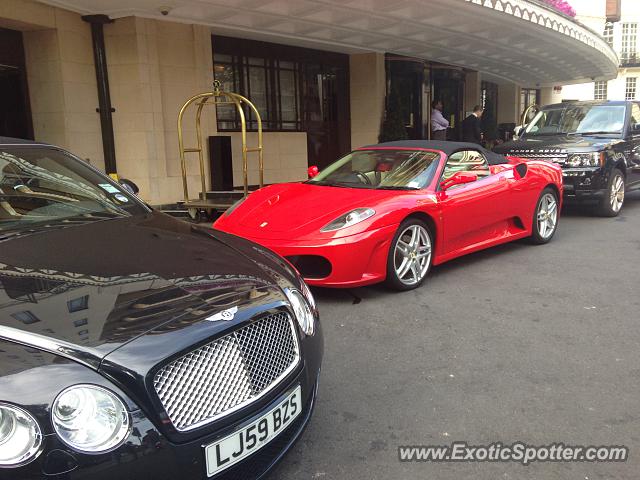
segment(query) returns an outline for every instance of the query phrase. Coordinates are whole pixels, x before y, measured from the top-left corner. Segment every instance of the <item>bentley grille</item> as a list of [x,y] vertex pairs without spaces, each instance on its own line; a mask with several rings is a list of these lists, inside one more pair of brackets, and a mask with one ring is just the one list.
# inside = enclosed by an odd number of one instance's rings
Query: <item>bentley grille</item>
[[210,422],[237,410],[264,395],[297,366],[300,359],[299,348],[293,320],[287,313],[276,313],[268,316],[218,339],[183,356],[162,368],[154,377],[154,387],[166,412],[174,427],[180,431],[186,431]]

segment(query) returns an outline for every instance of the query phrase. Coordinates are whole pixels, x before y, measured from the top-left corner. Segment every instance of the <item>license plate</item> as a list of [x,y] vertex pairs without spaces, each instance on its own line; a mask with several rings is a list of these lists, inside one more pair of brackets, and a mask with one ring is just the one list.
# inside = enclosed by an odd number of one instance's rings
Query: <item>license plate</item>
[[302,411],[301,394],[301,387],[297,386],[294,391],[290,394],[275,407],[251,424],[216,442],[205,447],[207,474],[210,477],[230,467],[265,446],[285,429]]

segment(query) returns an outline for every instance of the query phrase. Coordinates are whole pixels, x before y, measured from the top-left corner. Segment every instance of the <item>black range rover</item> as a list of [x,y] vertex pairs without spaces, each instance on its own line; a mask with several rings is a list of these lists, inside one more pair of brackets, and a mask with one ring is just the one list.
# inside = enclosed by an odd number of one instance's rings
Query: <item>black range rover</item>
[[0,138],[0,479],[11,480],[50,478],[70,480],[85,479],[250,479],[262,477],[288,450],[309,420],[314,403],[323,350],[323,340],[314,299],[299,275],[283,259],[255,244],[221,232],[188,224],[148,208],[129,192],[82,161],[55,147]]
[[593,204],[601,216],[617,216],[624,203],[625,191],[640,188],[640,106],[637,102],[623,101],[592,101],[588,102],[569,102],[545,106],[537,114],[528,125],[524,126],[518,140],[505,143],[494,148],[498,153],[525,158],[544,159],[561,165],[564,173],[564,201]]

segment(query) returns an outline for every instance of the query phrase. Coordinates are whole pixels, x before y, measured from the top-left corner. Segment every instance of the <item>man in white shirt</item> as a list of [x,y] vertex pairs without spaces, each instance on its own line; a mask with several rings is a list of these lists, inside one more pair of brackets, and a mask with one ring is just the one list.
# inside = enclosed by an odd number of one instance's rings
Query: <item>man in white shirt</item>
[[449,123],[442,114],[443,105],[440,100],[435,100],[432,102],[431,123],[431,140],[446,140],[446,134]]

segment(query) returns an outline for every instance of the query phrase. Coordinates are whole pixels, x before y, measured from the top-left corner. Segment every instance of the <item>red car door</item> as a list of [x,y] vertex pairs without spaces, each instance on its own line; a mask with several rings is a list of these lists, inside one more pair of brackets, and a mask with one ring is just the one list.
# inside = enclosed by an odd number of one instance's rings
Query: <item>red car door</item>
[[506,234],[510,217],[509,198],[511,183],[507,179],[512,177],[512,170],[503,171],[492,175],[485,157],[479,152],[471,150],[465,150],[453,154],[449,157],[442,176],[443,180],[451,177],[457,172],[462,171],[476,174],[479,178],[474,182],[456,186],[439,192],[438,196],[441,210],[443,229],[443,247],[440,254],[448,254],[492,241]]

